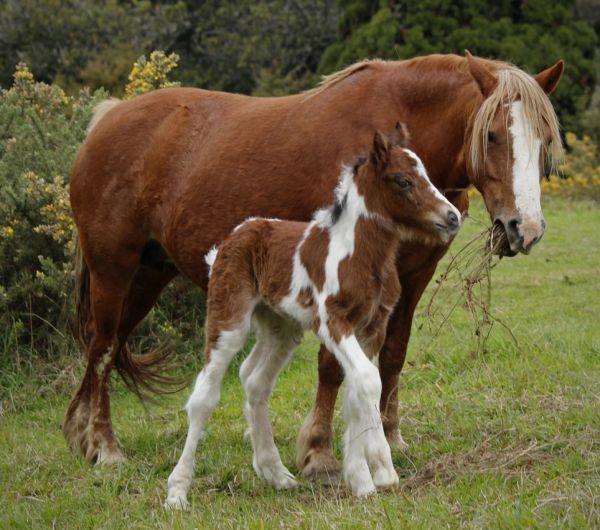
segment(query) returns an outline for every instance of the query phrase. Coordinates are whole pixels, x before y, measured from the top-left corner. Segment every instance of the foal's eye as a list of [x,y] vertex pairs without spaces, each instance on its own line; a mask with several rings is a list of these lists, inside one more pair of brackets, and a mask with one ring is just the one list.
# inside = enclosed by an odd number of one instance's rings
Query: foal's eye
[[395,186],[399,188],[404,190],[409,188],[412,186],[412,182],[402,173],[397,173],[392,175],[390,180],[394,183]]
[[489,143],[495,143],[496,141],[496,136],[493,132],[489,131],[487,136],[488,142]]

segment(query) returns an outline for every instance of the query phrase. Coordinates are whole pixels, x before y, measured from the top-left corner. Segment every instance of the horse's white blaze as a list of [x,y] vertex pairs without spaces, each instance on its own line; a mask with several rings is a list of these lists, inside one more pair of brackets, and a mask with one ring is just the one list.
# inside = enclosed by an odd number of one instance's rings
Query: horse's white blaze
[[513,188],[516,209],[523,221],[533,222],[539,225],[541,230],[542,213],[540,199],[540,170],[539,163],[540,159],[541,139],[537,138],[530,139],[532,132],[528,130],[529,126],[526,122],[522,101],[514,101],[510,106],[510,113],[512,121],[509,129],[512,137],[512,148],[514,163],[512,170],[513,180]]

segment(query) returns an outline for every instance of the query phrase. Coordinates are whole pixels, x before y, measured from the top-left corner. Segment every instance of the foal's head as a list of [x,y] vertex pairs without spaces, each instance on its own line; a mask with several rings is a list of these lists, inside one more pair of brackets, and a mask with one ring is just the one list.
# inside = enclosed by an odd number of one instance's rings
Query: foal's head
[[397,124],[395,132],[388,137],[377,131],[374,136],[372,148],[368,158],[357,170],[356,180],[369,210],[391,220],[401,233],[403,238],[430,244],[446,244],[458,231],[461,224],[461,214],[435,187],[429,179],[423,163],[417,155],[406,147],[407,133],[403,125]]

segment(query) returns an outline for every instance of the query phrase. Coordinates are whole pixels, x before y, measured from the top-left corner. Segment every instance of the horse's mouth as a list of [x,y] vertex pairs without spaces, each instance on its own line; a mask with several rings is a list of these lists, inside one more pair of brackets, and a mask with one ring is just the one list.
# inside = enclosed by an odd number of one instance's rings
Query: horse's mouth
[[490,233],[490,239],[489,243],[491,250],[494,255],[510,257],[514,256],[519,253],[511,249],[505,229],[500,221],[496,221]]

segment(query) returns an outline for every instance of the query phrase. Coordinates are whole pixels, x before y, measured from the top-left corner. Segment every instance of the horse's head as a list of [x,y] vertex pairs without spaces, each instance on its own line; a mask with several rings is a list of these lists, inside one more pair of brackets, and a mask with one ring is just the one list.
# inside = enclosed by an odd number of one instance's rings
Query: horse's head
[[417,155],[406,147],[408,134],[404,125],[397,124],[395,132],[387,137],[378,131],[375,132],[373,143],[368,159],[358,171],[358,179],[362,181],[366,205],[369,210],[391,220],[399,230],[403,238],[433,244],[446,244],[455,236],[461,225],[461,214],[437,189],[429,179],[423,163]]
[[467,166],[470,180],[482,194],[492,221],[504,230],[499,232],[505,236],[504,244],[498,246],[499,252],[505,255],[514,255],[519,252],[528,253],[534,244],[540,240],[545,230],[545,225],[540,202],[540,183],[546,163],[553,164],[562,154],[558,122],[548,96],[556,87],[564,70],[562,61],[532,77],[515,67],[508,65],[503,69],[492,71],[484,60],[472,56],[467,52],[466,56],[470,72],[476,81],[483,96],[483,102],[476,110],[466,138]]

